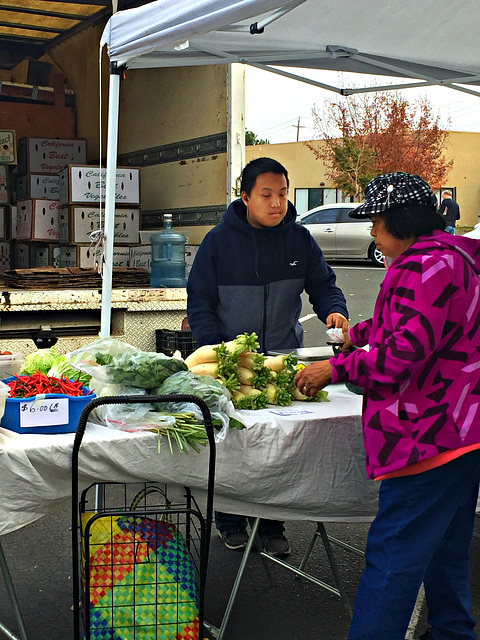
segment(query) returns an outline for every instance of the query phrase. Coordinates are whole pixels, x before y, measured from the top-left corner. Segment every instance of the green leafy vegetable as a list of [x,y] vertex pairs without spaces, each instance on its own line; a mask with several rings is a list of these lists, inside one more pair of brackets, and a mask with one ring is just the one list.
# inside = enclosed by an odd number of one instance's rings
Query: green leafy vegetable
[[67,355],[67,360],[76,368],[90,375],[101,383],[114,383],[146,389],[151,389],[161,384],[169,376],[181,370],[188,370],[187,366],[183,360],[170,357],[162,353],[142,351],[136,347],[110,337],[103,337]]
[[291,372],[295,373],[298,362],[298,359],[295,355],[294,357],[293,352],[289,354],[284,358],[284,368]]
[[98,365],[103,366],[111,364],[113,359],[112,355],[105,353],[100,352],[96,352],[93,356],[93,359]]
[[293,393],[289,389],[285,388],[277,388],[277,392],[276,401],[278,405],[283,406],[287,406],[291,404],[293,400]]
[[[230,409],[234,413],[230,400],[230,395],[225,387],[211,376],[205,375],[197,375],[190,371],[182,371],[172,375],[168,378],[157,388],[149,392],[153,395],[167,395],[175,393],[185,395],[193,395],[202,399],[207,405],[211,411],[213,427],[218,427],[220,423],[239,429],[245,427],[242,423],[230,415]],[[166,403],[155,403],[155,409],[159,411],[175,411],[180,409],[180,403],[172,402]],[[191,408],[193,403],[181,406]],[[198,406],[195,404],[195,410],[199,411]],[[218,421],[219,416],[222,420]]]
[[[200,398],[206,403],[209,408],[215,407],[218,403],[219,397],[226,395],[223,385],[210,376],[195,374],[189,371],[182,371],[174,374],[168,378],[158,387],[149,391],[153,395],[160,395],[179,394],[194,395]],[[155,407],[161,410],[164,403],[156,403]]]
[[240,385],[237,371],[233,372],[227,377],[220,375],[224,387],[232,394]]
[[[161,440],[160,436],[165,436],[169,445],[170,453],[174,453],[172,444],[174,441],[181,452],[188,452],[189,447],[199,453],[200,451],[200,446],[205,446],[208,441],[204,425],[199,422],[193,413],[185,412],[184,413],[164,414],[156,414],[159,416],[173,416],[175,419],[175,425],[166,424],[162,424],[156,427],[152,425],[148,430],[159,434],[158,445],[158,452],[161,448]],[[152,422],[156,419],[151,418]],[[162,422],[161,419],[157,422]]]
[[160,353],[146,352],[138,350],[135,353],[125,352],[118,354],[113,354],[110,363],[105,365],[112,382],[120,384],[130,385],[142,388],[149,389],[161,384],[171,375],[182,370],[187,370],[187,367],[183,361],[178,359],[172,358]]
[[266,386],[272,379],[272,374],[271,370],[266,367],[262,366],[261,368],[255,371],[255,375],[252,381],[252,386],[258,389],[264,390]]
[[328,397],[328,392],[324,389],[320,389],[317,393],[314,399],[314,400],[318,402],[322,402],[327,401],[325,402],[330,402],[329,398]]
[[91,379],[91,376],[72,367],[68,361],[64,357],[60,357],[53,365],[47,374],[50,377],[56,377],[60,378],[63,376],[71,380],[79,380],[83,385],[88,386]]
[[229,420],[229,427],[231,428],[235,428],[239,430],[241,430],[245,429],[245,425],[235,418],[234,417],[230,417]]
[[64,357],[55,353],[54,347],[53,346],[48,349],[42,349],[27,355],[25,359],[25,364],[20,374],[33,375],[36,371],[47,375],[49,371],[55,362]]
[[236,408],[242,410],[254,410],[263,409],[268,406],[268,400],[264,392],[257,395],[249,395],[242,398],[234,402]]

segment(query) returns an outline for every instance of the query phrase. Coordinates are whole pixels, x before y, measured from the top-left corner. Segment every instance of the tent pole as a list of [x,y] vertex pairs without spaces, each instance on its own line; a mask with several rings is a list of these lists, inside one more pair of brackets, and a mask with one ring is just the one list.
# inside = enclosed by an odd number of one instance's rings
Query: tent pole
[[118,136],[119,96],[121,75],[124,68],[112,63],[110,70],[109,83],[108,134],[107,145],[105,200],[105,222],[104,231],[105,235],[104,260],[102,267],[102,292],[100,337],[110,337],[113,257],[114,231],[115,221],[115,202],[116,180]]

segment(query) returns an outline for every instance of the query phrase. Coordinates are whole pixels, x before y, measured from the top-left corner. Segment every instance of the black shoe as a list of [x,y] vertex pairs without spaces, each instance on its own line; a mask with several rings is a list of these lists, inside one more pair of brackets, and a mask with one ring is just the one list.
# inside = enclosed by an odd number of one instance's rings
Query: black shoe
[[264,551],[275,557],[284,558],[290,555],[291,551],[290,544],[288,540],[285,535],[281,534],[277,534],[270,536],[262,536],[261,540],[263,547]]
[[432,640],[433,637],[431,628],[428,628],[425,633],[420,636],[419,635],[419,640]]
[[239,531],[235,531],[231,532],[225,531],[218,531],[218,535],[223,541],[225,547],[231,550],[241,550],[245,549],[249,538],[248,534],[246,530]]

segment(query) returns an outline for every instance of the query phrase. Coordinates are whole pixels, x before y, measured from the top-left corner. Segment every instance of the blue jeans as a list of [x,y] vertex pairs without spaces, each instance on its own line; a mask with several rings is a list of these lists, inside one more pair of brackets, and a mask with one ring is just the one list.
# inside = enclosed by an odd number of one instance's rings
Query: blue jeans
[[474,631],[475,621],[470,611],[469,550],[473,532],[480,477],[480,450],[475,450],[439,467],[420,474],[383,480],[380,488],[379,509],[369,531],[366,549],[366,565],[359,582],[348,640],[404,640],[419,588],[424,583],[429,623],[432,628],[432,640],[473,640],[477,638]]
[[455,227],[448,225],[445,228],[445,232],[450,233],[448,234],[454,235],[455,233]]
[[[217,529],[221,532],[233,532],[245,530],[247,526],[247,519],[245,516],[220,512],[215,512],[215,524]],[[268,536],[266,537],[282,534],[285,530],[283,522],[265,519],[261,519],[259,525],[258,533],[259,537]]]

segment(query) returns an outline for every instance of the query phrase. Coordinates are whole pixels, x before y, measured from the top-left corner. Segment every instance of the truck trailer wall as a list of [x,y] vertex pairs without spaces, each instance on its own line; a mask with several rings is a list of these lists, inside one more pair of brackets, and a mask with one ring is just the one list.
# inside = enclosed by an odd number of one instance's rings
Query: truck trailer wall
[[191,208],[195,209],[211,205],[226,205],[226,140],[227,120],[226,97],[226,66],[218,66],[136,70],[128,73],[122,87],[120,107],[120,121],[119,156],[132,164],[145,163],[142,173],[142,209],[153,213],[166,210]]
[[[142,228],[153,229],[161,227],[164,212],[172,213],[175,227],[186,225],[212,225],[220,220],[228,200],[227,187],[227,120],[228,106],[227,101],[229,70],[227,65],[199,67],[182,67],[162,69],[127,70],[120,89],[118,165],[141,166],[141,206],[143,218]],[[49,53],[52,60],[63,70],[76,97],[77,113],[77,136],[88,139],[88,163],[96,164],[100,156],[99,95],[99,41],[104,25],[96,25],[82,31],[52,49]],[[108,97],[108,59],[103,51],[102,62],[102,156],[106,153]]]
[[[49,52],[49,56],[58,68],[62,69],[67,79],[67,86],[74,91],[76,108],[76,136],[87,139],[87,163],[97,164],[100,156],[99,93],[99,42],[103,29],[103,25],[94,25],[83,30],[52,48]],[[102,135],[103,139],[102,148],[105,155],[107,134],[108,94],[108,79],[109,65],[105,50],[102,56]]]

